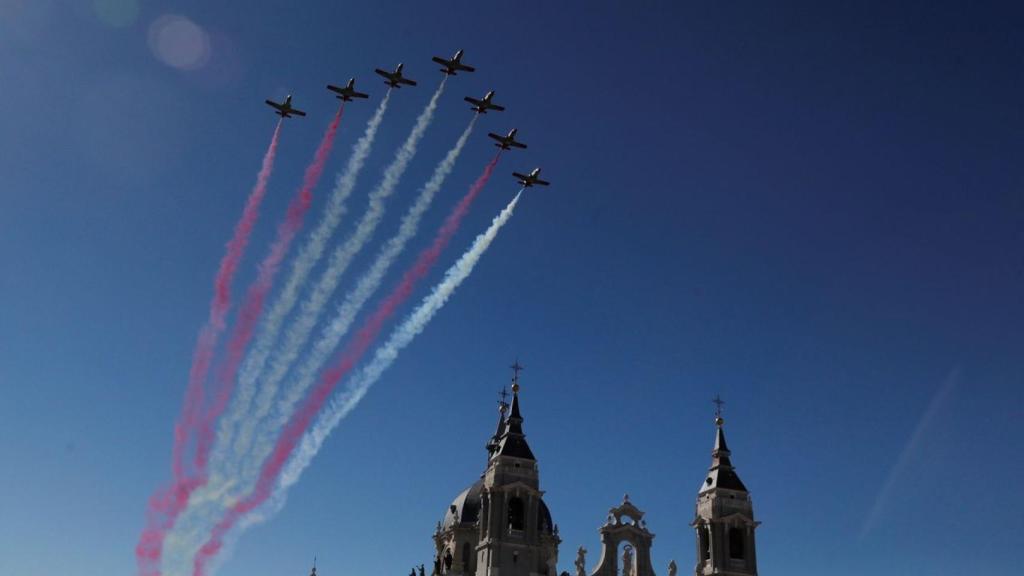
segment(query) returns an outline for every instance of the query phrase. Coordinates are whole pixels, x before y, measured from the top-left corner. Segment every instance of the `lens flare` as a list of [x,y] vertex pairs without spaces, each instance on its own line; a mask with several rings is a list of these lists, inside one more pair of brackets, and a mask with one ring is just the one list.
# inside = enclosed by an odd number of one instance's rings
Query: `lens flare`
[[210,58],[210,39],[208,33],[201,27],[187,18],[177,15],[163,15],[154,21],[150,27],[148,37],[149,47],[158,60],[169,66],[182,70],[196,70],[205,66]]

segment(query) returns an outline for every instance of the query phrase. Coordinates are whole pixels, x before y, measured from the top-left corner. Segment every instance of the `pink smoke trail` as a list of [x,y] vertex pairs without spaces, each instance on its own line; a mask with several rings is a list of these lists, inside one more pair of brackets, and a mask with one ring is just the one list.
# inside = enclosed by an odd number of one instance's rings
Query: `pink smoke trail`
[[279,120],[263,158],[257,181],[247,199],[240,218],[227,245],[214,280],[214,295],[211,301],[207,322],[201,329],[194,350],[182,412],[175,426],[172,450],[172,486],[158,490],[149,500],[146,516],[146,525],[135,548],[139,573],[159,575],[157,566],[162,552],[163,537],[187,502],[188,496],[198,483],[199,479],[187,477],[184,467],[184,455],[189,436],[203,404],[203,387],[217,342],[225,327],[225,319],[231,303],[231,285],[259,214],[259,209],[264,198],[276,155],[282,123]]
[[413,266],[406,271],[399,283],[365,322],[353,340],[339,356],[338,361],[322,374],[316,387],[282,432],[270,456],[263,466],[255,486],[248,496],[232,506],[211,532],[210,536],[199,550],[194,560],[193,576],[206,576],[207,563],[222,549],[224,537],[242,516],[259,506],[272,495],[273,486],[281,470],[312,421],[342,378],[352,369],[379,334],[384,324],[411,294],[417,282],[427,274],[457,230],[472,203],[486,184],[500,159],[500,150],[448,216],[429,247],[422,251]]
[[276,274],[292,240],[302,226],[305,213],[311,205],[312,193],[321,176],[333,145],[344,110],[342,105],[325,132],[312,161],[305,171],[302,185],[289,207],[285,220],[278,228],[277,237],[267,256],[260,265],[257,279],[249,288],[238,315],[232,335],[227,345],[227,357],[218,370],[217,388],[211,405],[200,422],[194,464],[201,474],[205,475],[210,451],[214,438],[213,425],[227,407],[244,353],[255,332],[255,328]]

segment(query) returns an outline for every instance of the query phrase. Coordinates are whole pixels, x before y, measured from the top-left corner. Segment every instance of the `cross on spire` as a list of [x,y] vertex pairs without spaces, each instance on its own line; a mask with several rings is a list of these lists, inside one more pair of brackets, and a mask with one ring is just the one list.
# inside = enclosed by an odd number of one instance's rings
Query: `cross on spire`
[[513,371],[513,377],[512,384],[513,392],[517,394],[519,387],[519,373],[525,368],[518,362],[517,358],[516,361],[510,367]]
[[503,412],[507,408],[508,404],[507,400],[509,395],[506,387],[503,387],[498,395],[499,399],[499,407]]
[[725,403],[720,397],[717,393],[712,401],[716,406],[715,415],[717,419],[721,419],[722,413],[722,407]]

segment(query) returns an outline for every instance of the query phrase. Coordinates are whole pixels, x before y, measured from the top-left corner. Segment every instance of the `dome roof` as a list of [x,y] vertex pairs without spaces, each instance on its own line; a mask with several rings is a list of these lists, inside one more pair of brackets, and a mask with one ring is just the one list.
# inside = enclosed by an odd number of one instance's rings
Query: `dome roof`
[[468,488],[461,492],[453,501],[446,511],[442,525],[443,529],[448,529],[457,525],[474,523],[478,520],[481,503],[481,496],[483,488],[483,480],[478,480]]
[[[446,511],[442,523],[442,529],[447,530],[462,525],[474,524],[478,521],[481,508],[483,485],[483,481],[479,480],[457,495]],[[538,519],[538,529],[543,534],[551,534],[553,530],[553,524],[550,512],[544,501],[540,500]]]
[[540,502],[538,522],[538,528],[541,534],[551,534],[553,530],[553,524],[550,512],[543,500],[541,498]]

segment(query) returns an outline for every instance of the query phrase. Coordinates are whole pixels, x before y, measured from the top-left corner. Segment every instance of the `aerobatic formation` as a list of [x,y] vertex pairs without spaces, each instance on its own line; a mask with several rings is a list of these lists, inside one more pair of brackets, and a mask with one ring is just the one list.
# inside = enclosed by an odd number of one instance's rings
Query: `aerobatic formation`
[[[231,319],[233,283],[268,189],[285,119],[306,116],[289,95],[282,101],[265,100],[279,117],[256,179],[216,274],[208,316],[197,337],[182,408],[174,427],[170,482],[153,493],[136,549],[139,576],[204,576],[214,571],[221,552],[245,527],[267,519],[283,506],[288,492],[317,453],[326,437],[355,406],[406,346],[419,335],[474,268],[513,213],[525,188],[548,185],[537,168],[527,173],[511,173],[521,189],[402,322],[390,324],[437,263],[507,150],[527,148],[513,128],[507,134],[487,133],[498,150],[413,262],[383,295],[376,295],[395,262],[418,232],[421,219],[441,191],[481,116],[506,110],[489,90],[482,98],[464,97],[475,113],[404,212],[397,232],[380,245],[370,265],[343,290],[341,280],[355,257],[370,245],[421,139],[431,123],[450,77],[476,70],[462,61],[462,49],[449,58],[433,57],[443,75],[433,95],[377,182],[370,189],[367,209],[347,231],[341,222],[395,88],[418,86],[400,64],[393,70],[375,69],[388,88],[338,176],[317,223],[291,259],[282,289],[274,293],[274,283],[311,209],[314,192],[329,159],[347,102],[370,99],[372,95],[356,90],[354,77],[343,86],[328,84],[327,88],[340,102],[258,266]],[[325,259],[324,271],[315,280],[309,275]],[[378,344],[381,333],[391,325],[390,335]]]

